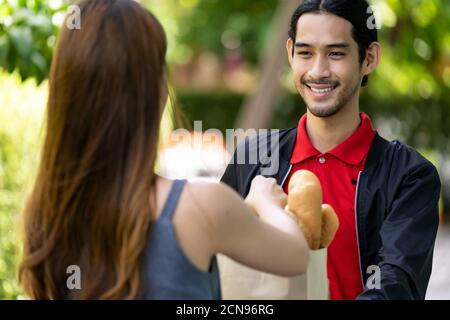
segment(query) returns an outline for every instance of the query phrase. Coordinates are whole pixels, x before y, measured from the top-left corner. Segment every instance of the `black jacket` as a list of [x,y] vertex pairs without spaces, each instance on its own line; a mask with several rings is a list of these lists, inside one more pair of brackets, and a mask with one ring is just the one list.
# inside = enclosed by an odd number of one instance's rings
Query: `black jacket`
[[[441,185],[437,171],[433,165],[412,148],[397,141],[389,142],[376,134],[368,155],[364,171],[360,173],[357,183],[355,201],[355,214],[361,270],[361,280],[365,291],[357,299],[424,299],[431,274],[433,251],[438,225],[438,202]],[[260,135],[255,138],[246,139],[237,148],[221,180],[230,186],[244,197],[248,194],[252,178],[260,174],[275,178],[282,186],[292,167],[290,161],[297,135],[297,128],[278,131],[273,131],[266,135]],[[381,274],[379,285],[376,289],[373,266],[378,266]],[[278,161],[276,173],[265,170],[271,161]],[[251,154],[256,155],[261,148],[269,151],[257,157],[257,161],[251,161]],[[246,156],[245,161],[237,159],[238,150]]]

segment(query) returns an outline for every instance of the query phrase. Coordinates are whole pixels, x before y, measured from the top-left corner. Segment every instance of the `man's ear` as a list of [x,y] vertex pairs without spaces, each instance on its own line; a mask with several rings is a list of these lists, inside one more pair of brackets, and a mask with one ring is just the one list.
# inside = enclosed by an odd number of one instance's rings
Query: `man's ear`
[[294,43],[292,39],[290,38],[288,38],[286,45],[287,53],[290,65],[292,66],[293,64],[293,49]]
[[365,75],[369,75],[376,69],[379,64],[381,57],[381,46],[379,42],[373,42],[369,47],[367,50],[366,59],[364,60],[363,69],[363,74]]

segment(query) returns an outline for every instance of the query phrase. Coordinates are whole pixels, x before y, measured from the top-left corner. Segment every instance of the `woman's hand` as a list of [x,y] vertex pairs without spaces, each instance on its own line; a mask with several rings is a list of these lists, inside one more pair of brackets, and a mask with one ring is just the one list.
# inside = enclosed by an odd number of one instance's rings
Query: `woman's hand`
[[287,203],[287,196],[284,192],[282,188],[279,186],[274,178],[266,178],[262,176],[256,176],[252,181],[250,190],[248,195],[244,201],[255,211],[259,214],[264,210],[261,210],[270,206],[275,206],[284,209]]

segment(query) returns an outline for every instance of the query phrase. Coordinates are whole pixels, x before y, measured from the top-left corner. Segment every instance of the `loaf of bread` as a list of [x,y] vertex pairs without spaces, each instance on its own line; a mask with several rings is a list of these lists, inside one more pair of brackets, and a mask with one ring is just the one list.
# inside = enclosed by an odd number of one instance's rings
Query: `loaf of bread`
[[333,208],[327,204],[322,204],[323,198],[321,185],[319,180],[315,174],[307,170],[299,170],[291,177],[288,188],[288,202],[286,210],[297,218],[298,223],[303,232],[311,250],[316,250],[328,247],[334,238],[339,226],[339,220]]

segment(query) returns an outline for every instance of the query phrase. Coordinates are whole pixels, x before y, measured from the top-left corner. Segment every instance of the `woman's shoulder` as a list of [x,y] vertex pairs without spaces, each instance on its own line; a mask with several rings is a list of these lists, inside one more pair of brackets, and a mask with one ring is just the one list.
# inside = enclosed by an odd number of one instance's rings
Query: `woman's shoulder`
[[231,201],[236,201],[234,200],[239,199],[239,195],[235,191],[225,184],[218,182],[214,182],[199,180],[189,181],[186,184],[186,185],[190,195],[195,197],[196,200],[204,206],[209,207],[213,207],[224,206]]
[[226,185],[222,183],[206,180],[197,179],[199,180],[190,180],[186,182],[186,185],[190,188],[195,191],[206,193],[210,195],[216,195],[217,193],[230,191],[228,190],[230,188]]
[[241,196],[231,188],[225,184],[217,182],[199,181],[188,181],[186,187],[186,192],[184,193],[185,201],[190,207],[190,209],[196,212],[192,216],[197,215],[199,219],[205,221],[211,227],[218,227],[222,228],[225,225],[229,225],[233,223],[239,213],[243,212],[247,209]]

